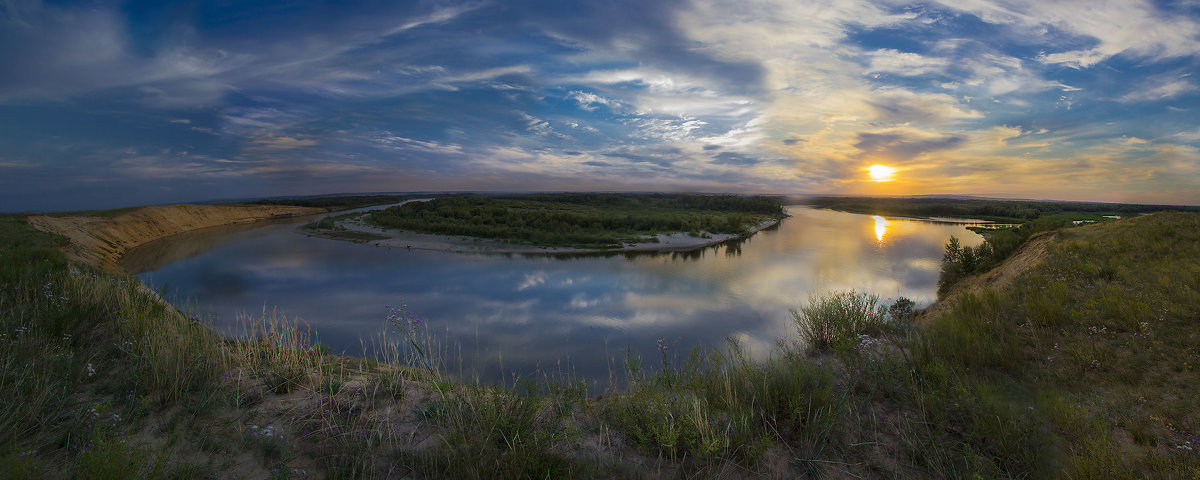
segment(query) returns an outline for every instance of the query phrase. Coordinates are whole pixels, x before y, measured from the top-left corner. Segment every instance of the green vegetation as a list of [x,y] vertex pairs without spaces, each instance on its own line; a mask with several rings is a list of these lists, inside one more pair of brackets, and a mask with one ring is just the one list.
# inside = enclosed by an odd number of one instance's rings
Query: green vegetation
[[929,386],[917,399],[928,404],[934,420],[961,430],[974,458],[965,465],[989,478],[1017,476],[1083,478],[1189,478],[1200,474],[1199,391],[1193,387],[1200,378],[1195,369],[1200,356],[1195,330],[1200,307],[1200,261],[1200,214],[1162,213],[1154,215],[1062,231],[1046,262],[1008,291],[970,293],[948,314],[932,320],[912,352],[919,378]]
[[344,214],[336,216],[325,216],[318,220],[308,223],[301,228],[306,231],[316,233],[329,238],[344,240],[355,242],[365,242],[390,238],[389,237],[366,232],[350,230],[343,226],[337,223],[338,220],[348,218],[354,214]]
[[1058,213],[1042,216],[1013,227],[994,229],[976,230],[985,237],[985,242],[974,247],[962,246],[957,238],[952,237],[946,246],[938,282],[938,296],[945,295],[958,281],[971,275],[992,269],[1009,257],[1022,245],[1036,234],[1097,223],[1114,221],[1099,214]]
[[857,335],[880,336],[888,330],[888,307],[882,304],[877,296],[853,291],[838,292],[822,297],[810,298],[809,304],[791,312],[799,330],[800,338],[810,350],[818,351],[830,349],[839,343],[855,339]]
[[713,196],[697,195],[543,194],[502,197],[467,195],[441,198],[425,202],[412,202],[367,215],[367,221],[377,226],[425,233],[485,238],[530,245],[612,248],[631,243],[654,241],[657,233],[687,232],[695,236],[726,233],[746,234],[751,227],[771,218],[781,218],[783,214],[781,200],[771,197]]
[[979,219],[1007,223],[1020,223],[1056,214],[1091,214],[1078,219],[1097,219],[1104,215],[1114,215],[1129,216],[1160,211],[1200,211],[1200,207],[1072,202],[978,199],[970,198],[903,197],[810,197],[801,201],[819,208],[826,208],[854,213],[888,216],[913,217],[946,217]]
[[76,211],[52,212],[39,214],[55,217],[73,217],[77,216],[100,217],[113,217],[132,212],[142,208],[141,206],[136,206],[132,207],[126,207],[111,209]]
[[323,208],[329,211],[337,211],[372,206],[399,203],[409,197],[399,195],[344,195],[342,196],[332,196],[266,199],[249,202],[239,202],[238,205],[281,205],[311,207]]
[[938,288],[939,296],[945,295],[960,279],[995,268],[1035,234],[1087,224],[1112,221],[1116,217],[1130,217],[1161,211],[1200,212],[1200,207],[1180,206],[1069,202],[922,197],[813,197],[803,200],[812,206],[862,214],[923,218],[934,217],[967,218],[1017,224],[1016,226],[996,229],[969,227],[985,237],[985,243],[974,247],[963,246],[955,237],[947,244],[939,277]]
[[798,336],[763,356],[751,356],[735,343],[720,351],[678,352],[661,340],[659,359],[626,356],[623,389],[587,399],[585,386],[566,380],[518,381],[515,387],[463,385],[442,374],[424,322],[403,307],[388,309],[387,319],[404,341],[377,361],[328,355],[298,323],[269,314],[246,324],[246,332],[233,340],[219,338],[201,325],[199,316],[180,313],[128,276],[110,275],[68,261],[53,248],[63,240],[31,230],[20,216],[0,216],[0,391],[0,471],[16,478],[215,478],[337,478],[630,478],[693,477],[844,478],[1195,478],[1200,475],[1200,333],[1200,214],[1161,213],[1059,231],[1045,261],[1005,291],[965,291],[944,313],[912,326],[912,304],[902,299],[888,305],[871,296],[851,291],[813,299],[794,313]]

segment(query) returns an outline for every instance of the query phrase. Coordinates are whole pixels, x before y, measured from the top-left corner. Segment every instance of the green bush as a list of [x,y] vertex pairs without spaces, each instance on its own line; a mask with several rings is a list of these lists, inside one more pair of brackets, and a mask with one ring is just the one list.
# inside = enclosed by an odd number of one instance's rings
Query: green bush
[[877,295],[850,290],[832,293],[822,297],[812,298],[807,306],[791,311],[801,339],[809,351],[819,351],[854,342],[858,335],[878,336],[884,332],[887,327],[887,308],[881,304]]

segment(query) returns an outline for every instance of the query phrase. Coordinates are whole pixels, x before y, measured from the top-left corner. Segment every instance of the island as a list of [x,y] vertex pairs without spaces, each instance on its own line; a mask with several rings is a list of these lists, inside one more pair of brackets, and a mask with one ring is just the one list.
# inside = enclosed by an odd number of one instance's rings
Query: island
[[389,247],[464,252],[565,254],[632,251],[687,251],[745,237],[776,224],[786,216],[781,197],[760,196],[677,194],[562,193],[558,194],[486,195],[457,195],[408,201],[384,209],[324,218],[301,228],[306,234]]

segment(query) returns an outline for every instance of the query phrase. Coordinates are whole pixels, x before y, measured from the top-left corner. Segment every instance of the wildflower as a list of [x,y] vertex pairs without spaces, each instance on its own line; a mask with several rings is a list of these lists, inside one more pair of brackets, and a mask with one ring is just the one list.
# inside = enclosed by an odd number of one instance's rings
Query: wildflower
[[666,343],[665,339],[661,338],[657,340],[657,347],[660,352],[665,352],[665,351],[670,349],[672,347]]
[[189,319],[191,323],[196,325],[200,324],[200,319],[198,315],[194,314],[192,314],[189,318]]
[[414,331],[419,327],[423,325],[423,320],[408,311],[406,303],[401,305],[398,309],[389,305],[384,305],[387,312],[386,321],[402,331],[410,332]]
[[96,371],[91,363],[89,362],[86,367],[87,377],[91,377],[95,376],[97,372]]

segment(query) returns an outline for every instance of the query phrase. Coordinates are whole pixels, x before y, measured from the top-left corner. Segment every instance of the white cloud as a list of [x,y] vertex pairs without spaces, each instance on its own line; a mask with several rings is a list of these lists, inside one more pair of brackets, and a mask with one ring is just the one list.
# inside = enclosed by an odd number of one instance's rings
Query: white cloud
[[639,129],[633,135],[646,139],[670,142],[687,142],[693,140],[692,132],[705,126],[707,122],[691,117],[684,116],[675,118],[645,118],[639,119],[635,122]]
[[479,8],[481,4],[448,7],[443,8],[424,16],[409,20],[385,32],[384,36],[390,36],[422,26],[430,24],[439,24],[448,22],[463,14]]
[[548,278],[548,274],[543,271],[537,271],[525,274],[523,280],[516,288],[517,291],[523,291],[544,284]]
[[949,63],[948,59],[923,56],[915,53],[903,52],[893,49],[880,49],[873,52],[868,53],[869,63],[866,73],[890,73],[907,76],[912,76],[942,72]]
[[1020,27],[1024,36],[1045,37],[1052,29],[1095,39],[1099,44],[1093,47],[1046,54],[1041,57],[1046,63],[1059,63],[1076,68],[1087,68],[1115,55],[1127,54],[1142,58],[1159,59],[1200,54],[1200,25],[1195,18],[1162,12],[1149,0],[1102,0],[1080,4],[1076,2],[1057,2],[1038,0],[958,0],[942,4],[949,8],[970,12],[990,23]]
[[1089,68],[1102,61],[1106,60],[1110,55],[1094,50],[1075,50],[1073,51],[1061,52],[1049,54],[1044,53],[1038,56],[1038,60],[1044,63],[1051,64],[1062,64],[1069,67],[1077,69]]
[[1132,91],[1120,97],[1118,100],[1123,103],[1147,102],[1171,99],[1189,93],[1194,92],[1198,90],[1197,86],[1184,78],[1178,78],[1169,80],[1152,87],[1145,89]]
[[621,104],[615,100],[604,97],[593,93],[580,91],[571,91],[567,96],[579,103],[584,110],[593,111],[600,107],[597,105],[607,107],[611,109],[618,107]]
[[534,71],[530,65],[515,65],[511,66],[491,68],[477,71],[459,73],[438,78],[432,84],[448,89],[453,90],[457,89],[453,84],[464,83],[469,83],[492,79],[503,76],[517,74],[528,74]]
[[389,132],[384,132],[383,134],[376,136],[371,139],[374,143],[396,150],[412,150],[424,152],[446,154],[461,154],[463,150],[462,145],[452,144],[446,144],[430,140],[418,140],[394,135]]

